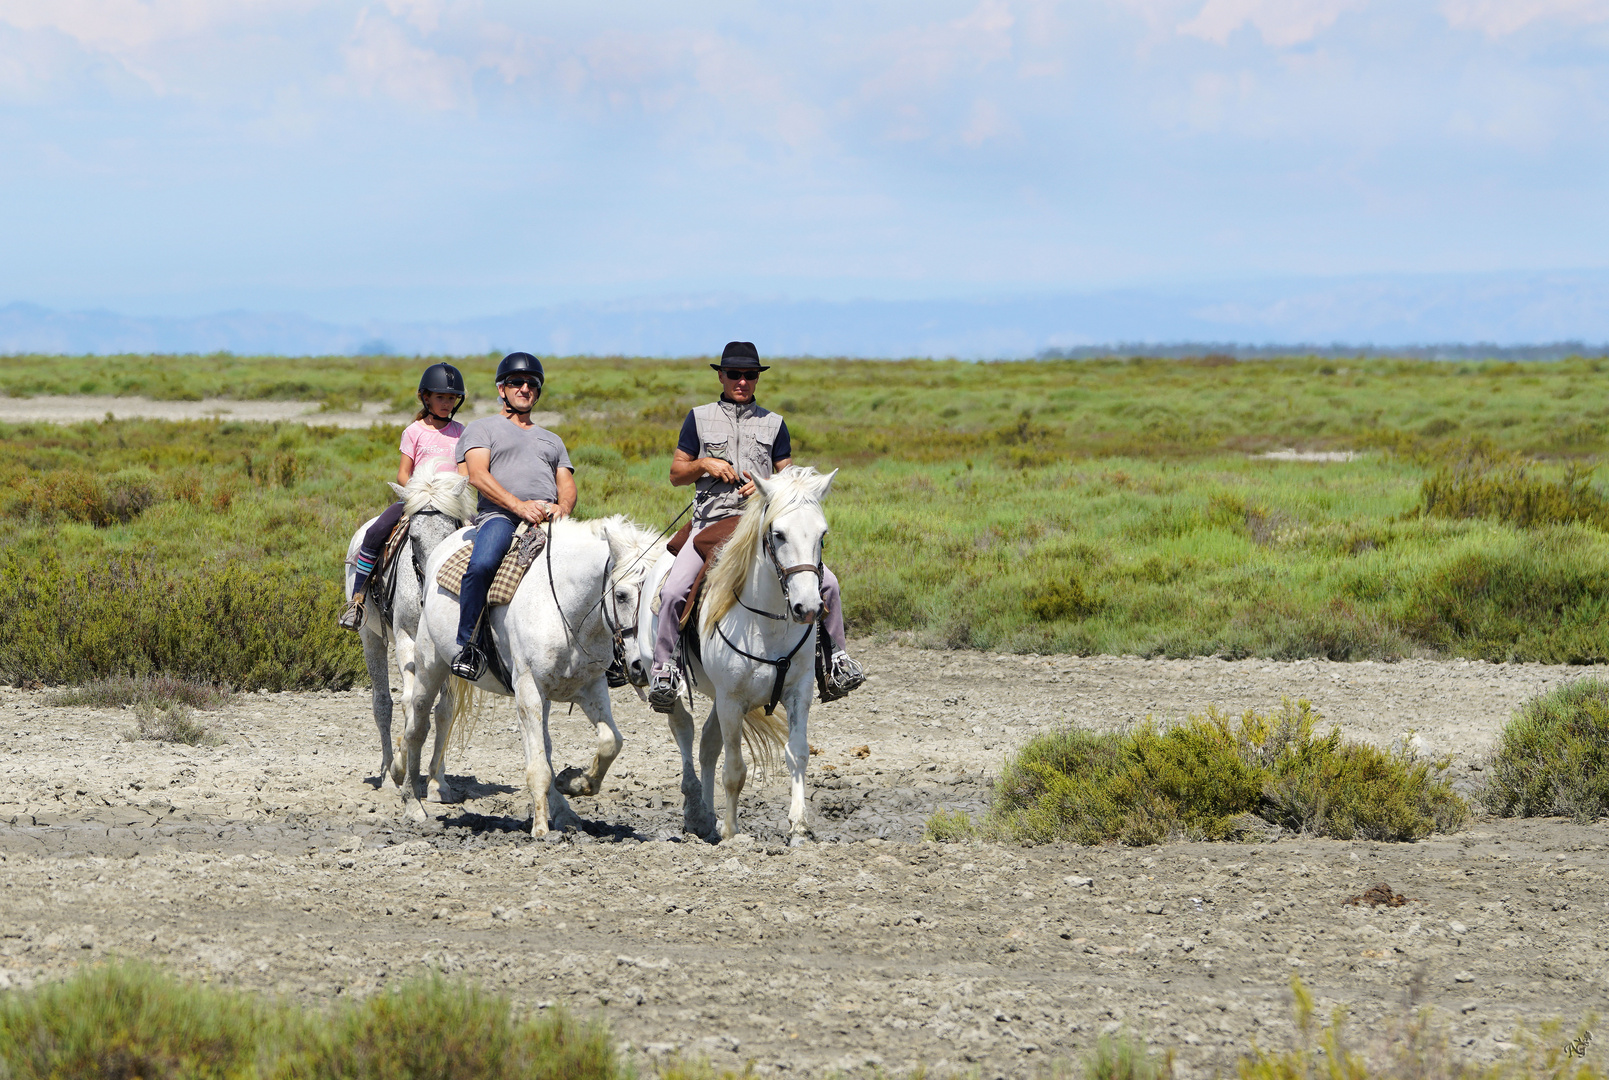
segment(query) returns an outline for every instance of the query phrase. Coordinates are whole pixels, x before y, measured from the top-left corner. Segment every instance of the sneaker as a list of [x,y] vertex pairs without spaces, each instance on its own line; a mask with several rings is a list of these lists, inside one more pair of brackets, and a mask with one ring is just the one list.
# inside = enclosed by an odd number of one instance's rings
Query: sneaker
[[665,714],[672,713],[680,694],[680,676],[675,666],[668,664],[656,664],[653,669],[648,690],[648,701],[652,710]]
[[353,598],[342,612],[338,619],[338,626],[342,629],[350,631],[358,631],[362,626],[364,619],[364,601],[360,598]]
[[472,642],[464,646],[450,665],[451,673],[469,682],[475,682],[485,675],[487,667],[487,658]]
[[864,682],[864,673],[860,664],[851,658],[842,650],[837,650],[832,654],[823,695],[823,700],[835,700],[845,696]]

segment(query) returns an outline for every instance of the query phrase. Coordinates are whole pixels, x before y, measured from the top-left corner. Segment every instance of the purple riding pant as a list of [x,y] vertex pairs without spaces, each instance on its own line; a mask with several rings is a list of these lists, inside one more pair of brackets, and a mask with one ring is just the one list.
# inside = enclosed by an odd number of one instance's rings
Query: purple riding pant
[[[660,591],[661,605],[654,649],[654,664],[668,663],[680,634],[680,624],[692,586],[704,561],[695,550],[691,535],[676,557]],[[823,566],[821,593],[823,601],[823,625],[836,651],[845,649],[845,629],[841,609],[839,583],[830,568]]]

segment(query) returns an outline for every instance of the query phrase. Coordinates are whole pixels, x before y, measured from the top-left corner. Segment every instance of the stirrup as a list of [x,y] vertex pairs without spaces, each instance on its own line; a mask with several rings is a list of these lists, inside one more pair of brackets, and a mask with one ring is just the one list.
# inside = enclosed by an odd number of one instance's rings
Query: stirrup
[[864,672],[861,665],[841,650],[833,653],[828,665],[829,669],[822,688],[822,701],[838,700],[864,683]]
[[617,688],[627,685],[629,681],[622,661],[617,657],[606,670],[605,674],[608,687]]
[[476,682],[485,675],[488,664],[487,656],[472,642],[465,645],[451,663],[450,668],[452,674],[470,682]]
[[363,597],[354,596],[338,618],[338,626],[342,629],[355,632],[361,629],[365,617]]
[[680,694],[680,677],[674,665],[660,665],[656,664],[650,679],[648,694],[648,703],[654,711],[667,715],[672,713]]

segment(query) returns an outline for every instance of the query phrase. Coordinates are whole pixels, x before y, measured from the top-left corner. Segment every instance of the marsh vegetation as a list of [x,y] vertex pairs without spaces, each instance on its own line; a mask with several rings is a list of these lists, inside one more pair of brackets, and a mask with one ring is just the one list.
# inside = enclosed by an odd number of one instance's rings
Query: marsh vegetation
[[[1357,659],[1416,654],[1587,663],[1609,659],[1609,517],[1594,467],[1609,440],[1609,396],[1599,359],[1530,364],[1204,358],[1009,363],[778,361],[761,386],[761,402],[787,415],[798,461],[842,470],[833,489],[828,557],[843,579],[852,633],[898,633],[919,643],[1013,651]],[[62,683],[110,675],[168,674],[248,688],[344,687],[363,676],[356,643],[334,629],[341,556],[353,528],[387,503],[398,432],[230,422],[87,421],[80,425],[0,424],[0,601],[18,616],[0,627],[0,677]],[[583,515],[623,511],[644,522],[668,522],[687,498],[664,479],[679,417],[714,389],[705,361],[553,359],[542,407],[563,413],[560,429],[578,466]],[[263,358],[131,356],[81,366],[50,357],[8,358],[0,388],[12,392],[302,398],[342,410],[373,399],[404,407],[423,360],[390,357],[297,362]],[[1359,453],[1350,461],[1271,460],[1258,455],[1282,448]],[[493,357],[460,360],[475,395],[489,396]]]

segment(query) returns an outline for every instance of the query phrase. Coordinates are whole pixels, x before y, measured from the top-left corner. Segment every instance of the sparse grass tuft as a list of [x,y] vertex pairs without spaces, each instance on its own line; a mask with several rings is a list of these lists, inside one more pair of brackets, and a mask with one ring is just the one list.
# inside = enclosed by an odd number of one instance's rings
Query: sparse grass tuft
[[163,709],[150,702],[140,702],[134,706],[136,726],[124,735],[125,741],[155,741],[195,746],[204,745],[215,745],[223,741],[221,735],[207,722],[196,718],[193,710],[187,705],[175,702]]
[[940,808],[930,816],[925,826],[923,835],[925,839],[948,843],[961,842],[972,839],[977,835],[977,831],[969,815],[961,811]]
[[1148,1051],[1143,1041],[1127,1031],[1114,1036],[1106,1035],[1099,1039],[1093,1051],[1086,1057],[1081,1075],[1084,1080],[1167,1080],[1173,1073],[1171,1052],[1159,1057]]
[[1421,761],[1404,745],[1386,753],[1366,744],[1342,743],[1338,728],[1321,738],[1313,735],[1320,717],[1307,702],[1286,700],[1277,714],[1259,715],[1250,709],[1237,720],[1209,707],[1208,713],[1168,727],[1149,722],[1122,732],[1102,733],[1065,729],[1037,735],[1006,765],[991,813],[991,828],[1014,838],[1039,842],[1065,839],[1090,845],[1115,840],[1132,845],[1155,844],[1176,836],[1226,840],[1245,832],[1245,814],[1296,832],[1341,838],[1409,840],[1461,825],[1468,810],[1446,781],[1435,777],[1447,763]]
[[1487,769],[1487,779],[1477,798],[1492,813],[1503,817],[1568,816],[1580,823],[1588,823],[1609,810],[1609,681],[1594,677],[1569,682],[1524,703],[1504,727]]
[[177,704],[199,709],[214,709],[228,704],[233,694],[228,686],[158,675],[142,677],[115,676],[91,679],[79,686],[56,691],[46,696],[46,704],[53,706],[75,706],[97,708],[117,708],[147,703],[163,708]]

